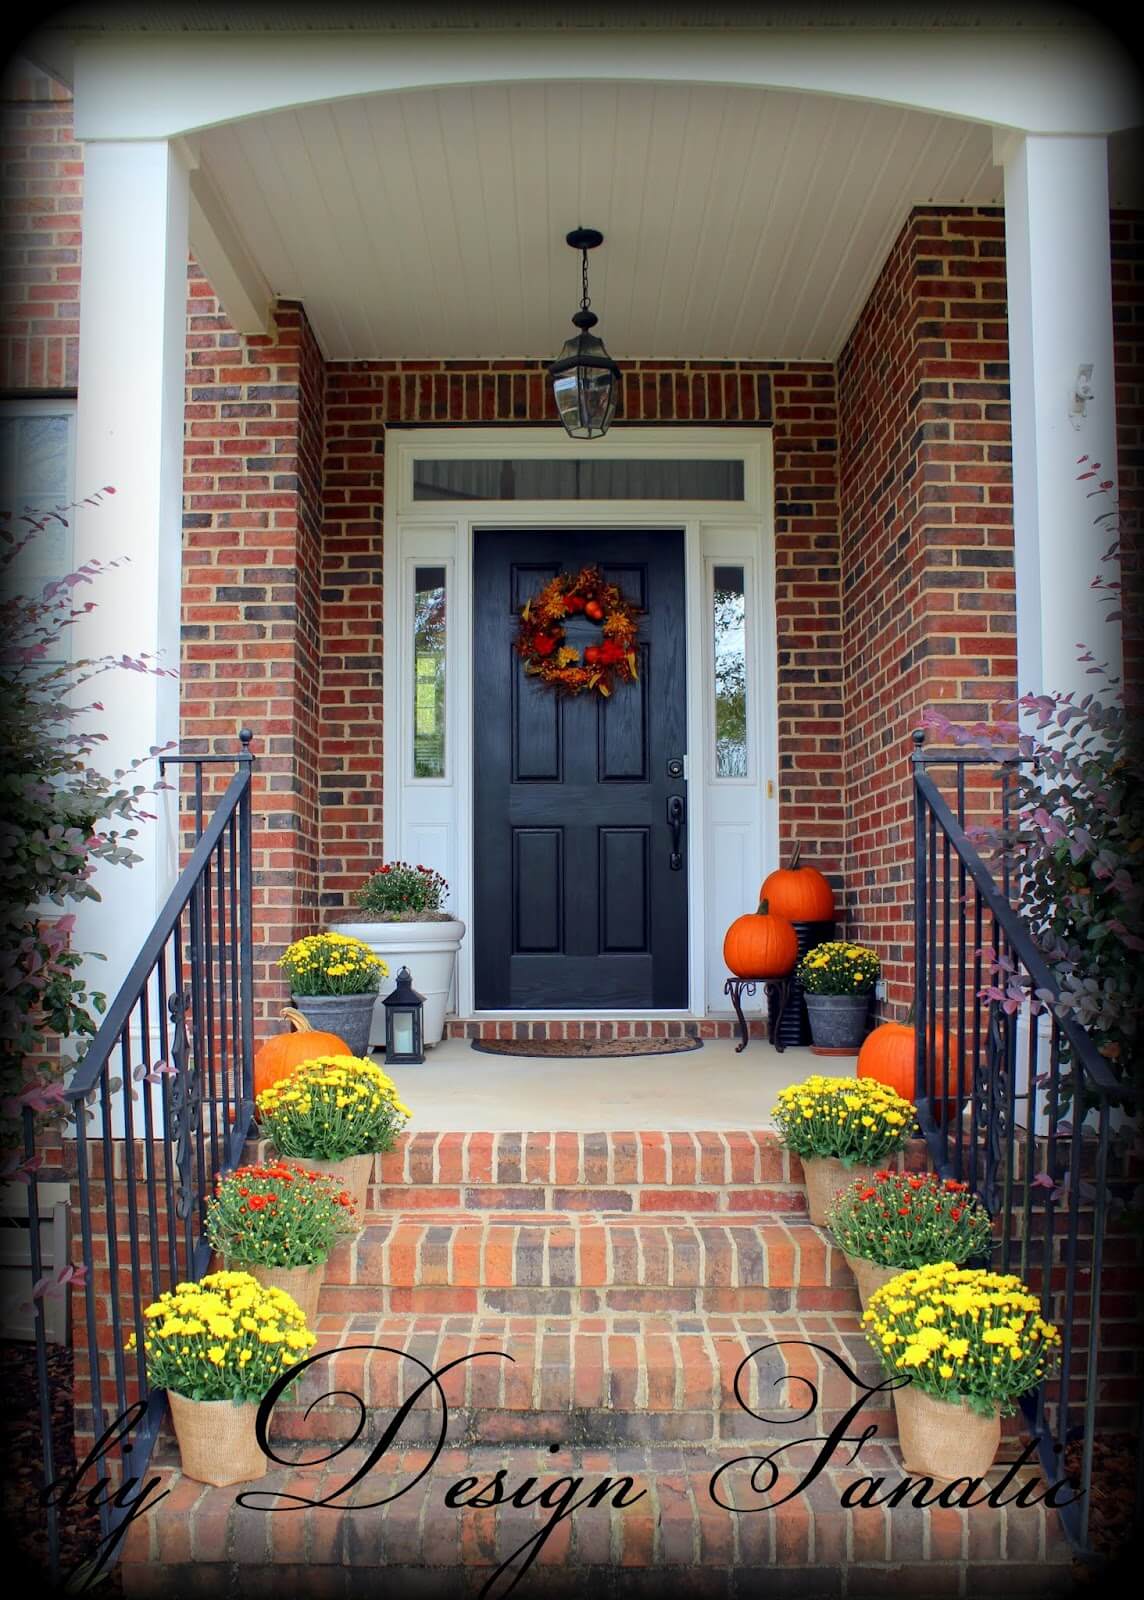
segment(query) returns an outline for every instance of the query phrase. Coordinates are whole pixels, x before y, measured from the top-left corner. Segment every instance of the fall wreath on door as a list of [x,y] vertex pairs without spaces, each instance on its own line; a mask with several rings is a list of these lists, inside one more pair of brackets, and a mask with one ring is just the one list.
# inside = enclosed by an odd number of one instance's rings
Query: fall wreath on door
[[[557,575],[522,607],[515,649],[524,661],[526,673],[564,693],[575,695],[592,690],[607,698],[617,683],[638,681],[636,646],[638,637],[637,611],[618,587],[605,581],[598,567],[588,565],[575,574],[567,572]],[[582,652],[568,642],[564,622],[568,617],[581,614],[601,629],[600,642],[587,645]]]

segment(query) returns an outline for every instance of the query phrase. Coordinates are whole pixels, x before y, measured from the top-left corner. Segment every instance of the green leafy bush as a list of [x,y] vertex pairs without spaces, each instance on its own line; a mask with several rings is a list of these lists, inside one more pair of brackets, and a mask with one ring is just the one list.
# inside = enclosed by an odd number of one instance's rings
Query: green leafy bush
[[443,917],[442,903],[448,891],[448,883],[441,874],[422,865],[412,865],[402,860],[384,864],[355,891],[352,897],[356,905],[366,914],[381,919],[410,920],[431,915]]

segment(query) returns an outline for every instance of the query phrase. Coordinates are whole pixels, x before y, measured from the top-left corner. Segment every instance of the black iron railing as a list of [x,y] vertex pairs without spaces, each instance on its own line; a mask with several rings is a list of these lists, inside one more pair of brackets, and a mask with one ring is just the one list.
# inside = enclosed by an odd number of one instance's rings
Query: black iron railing
[[[204,1274],[211,1254],[204,1236],[205,1205],[217,1174],[238,1164],[252,1119],[253,994],[252,977],[251,735],[244,729],[237,756],[170,756],[162,762],[191,767],[192,851],[158,919],[64,1093],[71,1116],[62,1141],[66,1169],[71,1172],[83,1273],[83,1305],[73,1340],[77,1435],[96,1440],[133,1406],[139,1417],[101,1462],[102,1472],[138,1478],[146,1465],[163,1417],[166,1396],[147,1385],[143,1353],[143,1309],[164,1290]],[[44,1445],[44,1484],[54,1482],[46,1338],[41,1306],[36,1319],[36,1348]],[[204,821],[204,768],[216,762],[238,767],[209,818]],[[115,1554],[114,1534],[124,1514],[105,1498],[100,1506],[100,1549]],[[52,1581],[60,1576],[59,1514],[49,1498],[46,1530]],[[33,1279],[40,1278],[35,1183],[29,1185]],[[36,1157],[36,1117],[24,1110],[25,1154]]]
[[[1016,890],[1005,865],[995,875],[971,840],[975,823],[1012,831],[1016,762],[963,753],[927,752],[918,733],[913,754],[916,1085],[918,1119],[934,1165],[942,1175],[967,1182],[995,1218],[997,1268],[1020,1275],[1041,1297],[1044,1312],[1062,1331],[1061,1371],[1029,1397],[1025,1411],[1051,1482],[1071,1470],[1082,1496],[1062,1511],[1069,1534],[1082,1551],[1089,1550],[1094,1444],[1098,1432],[1137,1427],[1139,1399],[1117,1390],[1133,1381],[1123,1370],[1125,1350],[1109,1347],[1104,1310],[1106,1246],[1122,1212],[1121,1193],[1132,1185],[1124,1149],[1136,1099],[1078,1021],[1053,1009],[1061,987],[1038,951],[1013,897]],[[1034,1005],[1017,997],[1022,990],[1041,997]]]

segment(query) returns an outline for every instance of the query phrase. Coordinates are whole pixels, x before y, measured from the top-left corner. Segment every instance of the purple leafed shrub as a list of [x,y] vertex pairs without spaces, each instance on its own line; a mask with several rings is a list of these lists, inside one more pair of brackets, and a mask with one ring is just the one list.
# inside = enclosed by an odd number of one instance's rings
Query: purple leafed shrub
[[[0,513],[0,913],[0,1090],[5,1142],[10,1143],[24,1104],[43,1115],[61,1114],[59,1080],[74,1062],[60,1046],[93,1036],[106,997],[89,988],[81,970],[84,954],[71,947],[75,902],[100,898],[92,876],[99,862],[129,867],[140,859],[132,847],[139,822],[153,815],[142,808],[160,785],[135,782],[135,776],[157,749],[107,778],[90,764],[105,735],[90,728],[90,715],[103,709],[85,687],[104,672],[118,669],[175,677],[173,670],[145,657],[116,656],[73,662],[66,653],[67,630],[96,603],[83,595],[114,562],[92,562],[46,585],[38,595],[16,594],[12,568],[17,554],[53,521],[66,525],[72,506],[59,506],[48,512]],[[97,504],[115,491],[108,488],[83,503]]]

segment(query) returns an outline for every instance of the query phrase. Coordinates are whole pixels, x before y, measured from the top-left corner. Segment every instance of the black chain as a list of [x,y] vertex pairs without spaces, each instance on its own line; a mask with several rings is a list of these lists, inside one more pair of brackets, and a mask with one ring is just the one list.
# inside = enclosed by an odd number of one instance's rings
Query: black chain
[[590,306],[590,299],[588,289],[588,252],[585,247],[582,251],[582,289],[581,310],[587,310]]

